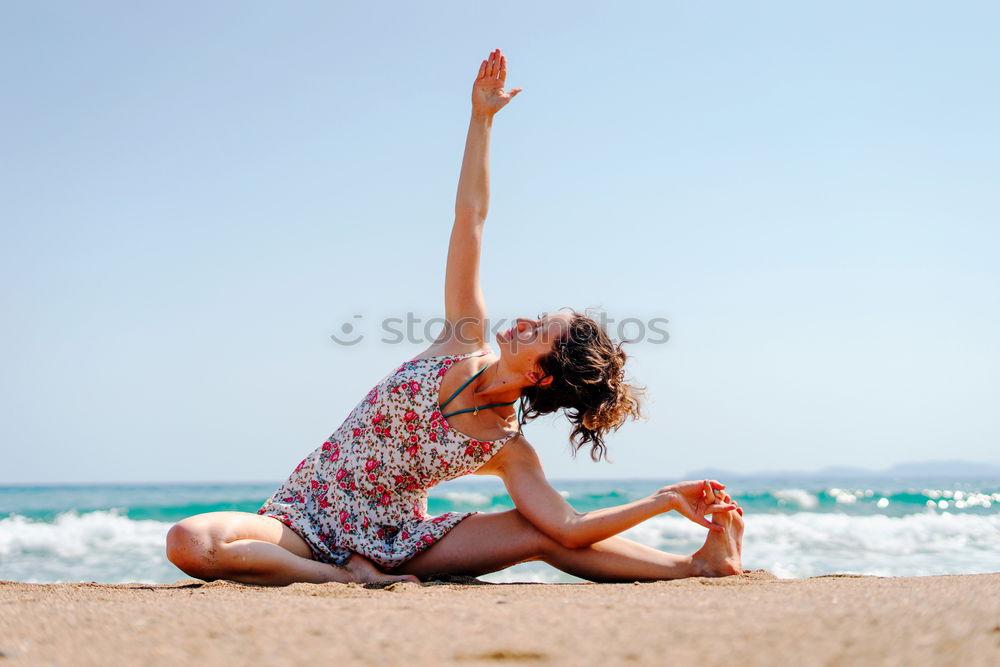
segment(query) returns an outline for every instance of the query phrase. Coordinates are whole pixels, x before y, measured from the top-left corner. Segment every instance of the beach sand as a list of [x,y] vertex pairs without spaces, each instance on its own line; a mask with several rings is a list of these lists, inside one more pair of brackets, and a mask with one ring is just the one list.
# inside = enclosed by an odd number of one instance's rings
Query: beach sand
[[228,664],[307,665],[312,664],[550,664],[583,665],[633,664],[732,665],[1000,665],[1000,574],[896,578],[832,576],[787,581],[758,570],[736,577],[633,584],[478,584],[473,580],[454,579],[440,583],[407,583],[378,588],[349,584],[297,584],[280,588],[187,580],[168,585],[44,584],[0,582],[0,663],[57,665]]

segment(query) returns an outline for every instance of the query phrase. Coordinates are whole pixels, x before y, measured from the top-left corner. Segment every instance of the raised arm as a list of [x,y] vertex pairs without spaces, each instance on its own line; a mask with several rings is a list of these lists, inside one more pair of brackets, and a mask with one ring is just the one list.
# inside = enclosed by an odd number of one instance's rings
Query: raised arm
[[626,504],[579,514],[547,481],[537,454],[522,436],[516,436],[498,454],[503,460],[496,466],[496,473],[503,481],[518,511],[538,529],[567,548],[577,548],[590,545],[618,534],[652,517],[674,509],[694,522],[714,530],[724,530],[721,526],[705,520],[706,514],[736,509],[736,504],[717,503],[707,504],[704,499],[707,489],[721,489],[725,486],[714,480],[683,482],[663,488],[647,497]]
[[442,335],[455,335],[477,350],[485,342],[487,311],[479,277],[482,233],[489,206],[489,145],[493,116],[520,92],[520,88],[507,91],[503,89],[506,77],[506,59],[497,49],[482,63],[472,91],[472,111],[456,197],[455,220],[450,239],[445,282],[445,316],[449,326]]

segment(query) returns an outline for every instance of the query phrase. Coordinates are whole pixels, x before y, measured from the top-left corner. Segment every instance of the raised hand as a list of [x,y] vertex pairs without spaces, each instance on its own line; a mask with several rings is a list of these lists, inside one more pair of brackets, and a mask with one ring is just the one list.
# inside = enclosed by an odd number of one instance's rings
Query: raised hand
[[505,56],[497,49],[481,64],[478,75],[472,90],[472,105],[474,114],[492,116],[501,109],[523,89],[517,88],[507,91],[503,90],[507,73]]

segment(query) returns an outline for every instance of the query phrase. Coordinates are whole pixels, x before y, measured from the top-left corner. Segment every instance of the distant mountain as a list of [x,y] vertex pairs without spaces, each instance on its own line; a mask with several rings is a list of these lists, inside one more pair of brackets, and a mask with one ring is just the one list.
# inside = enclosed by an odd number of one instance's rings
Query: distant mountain
[[1000,474],[1000,466],[995,465],[962,461],[937,461],[933,462],[918,462],[897,464],[883,471],[881,475],[905,477],[937,475],[963,477],[974,477],[991,476]]
[[883,477],[900,478],[933,477],[968,478],[987,477],[1000,477],[1000,465],[953,460],[951,461],[934,461],[901,463],[882,470],[874,470],[851,466],[831,466],[813,471],[781,471],[748,473],[709,468],[692,471],[684,476],[689,479],[709,478],[721,480],[747,478],[846,478]]
[[852,466],[828,466],[817,471],[813,474],[831,477],[841,476],[846,477],[871,475],[876,474],[873,470]]

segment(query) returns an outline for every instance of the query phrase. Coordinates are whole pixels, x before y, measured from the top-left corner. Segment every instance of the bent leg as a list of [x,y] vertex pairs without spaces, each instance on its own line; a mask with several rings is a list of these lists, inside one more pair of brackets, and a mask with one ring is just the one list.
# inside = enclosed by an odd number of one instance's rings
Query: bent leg
[[667,579],[681,578],[703,574],[691,557],[665,553],[621,537],[614,537],[583,548],[569,549],[540,532],[515,509],[503,513],[473,515],[463,520],[427,550],[392,571],[422,577],[444,573],[477,576],[502,569],[524,561],[542,560],[561,570],[588,580],[602,582]]
[[223,579],[263,585],[285,585],[297,582],[319,583],[332,582],[365,582],[414,580],[410,577],[387,576],[378,571],[371,562],[355,553],[343,568],[312,560],[312,553],[307,543],[290,528],[273,517],[234,511],[205,513],[186,518],[173,526],[167,534],[166,550],[168,559],[188,575],[208,581]]

